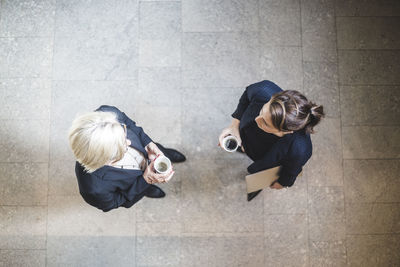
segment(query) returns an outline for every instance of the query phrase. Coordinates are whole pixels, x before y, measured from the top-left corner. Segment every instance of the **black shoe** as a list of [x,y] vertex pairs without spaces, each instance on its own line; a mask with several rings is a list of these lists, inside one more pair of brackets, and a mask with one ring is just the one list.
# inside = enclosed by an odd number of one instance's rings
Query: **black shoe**
[[145,195],[146,197],[153,198],[162,198],[166,195],[163,190],[158,187],[154,185],[150,185],[150,187],[146,190]]
[[258,195],[262,190],[257,190],[259,191],[252,192],[247,194],[247,200],[250,201]]
[[159,148],[164,154],[167,157],[173,162],[177,163],[180,162],[184,162],[186,159],[186,157],[180,152],[174,149],[168,148],[163,147],[161,144],[157,143],[156,143]]

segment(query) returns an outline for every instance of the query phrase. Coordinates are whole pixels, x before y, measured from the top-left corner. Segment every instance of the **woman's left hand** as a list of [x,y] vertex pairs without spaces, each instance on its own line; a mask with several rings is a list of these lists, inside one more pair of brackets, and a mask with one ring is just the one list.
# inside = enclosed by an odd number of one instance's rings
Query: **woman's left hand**
[[278,182],[274,182],[270,187],[272,189],[283,189],[284,187],[280,184]]
[[145,147],[145,149],[148,154],[148,159],[152,161],[158,156],[160,155],[164,155],[163,153],[158,147],[155,143],[151,142]]

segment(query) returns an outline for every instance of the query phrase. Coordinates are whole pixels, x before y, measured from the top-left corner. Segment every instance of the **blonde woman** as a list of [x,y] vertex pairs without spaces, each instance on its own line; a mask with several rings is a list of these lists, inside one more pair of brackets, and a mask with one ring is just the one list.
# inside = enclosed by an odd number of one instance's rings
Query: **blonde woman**
[[94,112],[82,115],[74,120],[69,133],[69,143],[77,160],[75,170],[81,195],[87,203],[106,212],[121,206],[128,208],[145,196],[152,198],[162,198],[166,194],[154,183],[162,183],[169,177],[173,175],[174,171],[164,175],[156,173],[153,166],[155,158],[160,155],[165,155],[173,162],[185,162],[185,156],[176,150],[165,148],[159,144],[154,143],[150,137],[128,117],[116,107],[103,105]]

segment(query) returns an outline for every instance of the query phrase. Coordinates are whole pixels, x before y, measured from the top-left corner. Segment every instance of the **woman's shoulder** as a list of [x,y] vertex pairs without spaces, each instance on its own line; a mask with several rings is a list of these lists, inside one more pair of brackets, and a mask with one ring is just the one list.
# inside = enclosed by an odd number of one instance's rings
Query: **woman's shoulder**
[[310,136],[310,134],[307,134],[303,131],[298,131],[293,134],[290,149],[290,153],[292,157],[307,157],[307,158],[311,157],[312,151],[312,144]]
[[108,105],[101,105],[100,107],[95,110],[96,111],[108,112],[112,112],[117,113],[117,114],[121,112],[117,107]]
[[267,80],[264,80],[250,85],[246,88],[248,92],[251,99],[261,98],[264,101],[268,99],[273,95],[277,93],[282,91],[282,90],[278,85],[271,81]]

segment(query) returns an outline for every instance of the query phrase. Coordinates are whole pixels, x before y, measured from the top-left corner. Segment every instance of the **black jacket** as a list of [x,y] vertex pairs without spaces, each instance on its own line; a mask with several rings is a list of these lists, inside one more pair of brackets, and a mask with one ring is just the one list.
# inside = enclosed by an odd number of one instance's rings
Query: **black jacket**
[[[268,148],[262,148],[266,153],[261,157],[256,158],[249,156],[255,161],[248,168],[248,172],[252,173],[278,166],[282,166],[278,182],[283,186],[292,186],[303,167],[312,154],[312,143],[309,135],[302,130],[290,134],[284,135]],[[241,137],[246,127],[250,127],[251,123],[255,120],[264,104],[268,102],[272,95],[283,90],[271,81],[262,81],[254,84],[247,87],[240,99],[238,106],[232,116],[240,121],[239,131],[240,130]],[[257,143],[257,140],[242,140],[243,148],[249,147],[253,150],[261,149]]]
[[[78,182],[80,193],[87,203],[104,211],[105,212],[122,206],[128,208],[137,202],[144,196],[144,192],[150,185],[144,180],[142,171],[129,169],[121,169],[105,165],[90,174],[86,172],[79,162],[76,162],[75,170]],[[151,138],[145,134],[142,128],[135,125],[135,123],[116,107],[103,105],[95,111],[112,112],[116,114],[120,123],[126,124],[127,128],[127,137],[131,142],[131,146],[144,154],[147,159],[147,153],[145,149],[146,145],[152,142]]]

